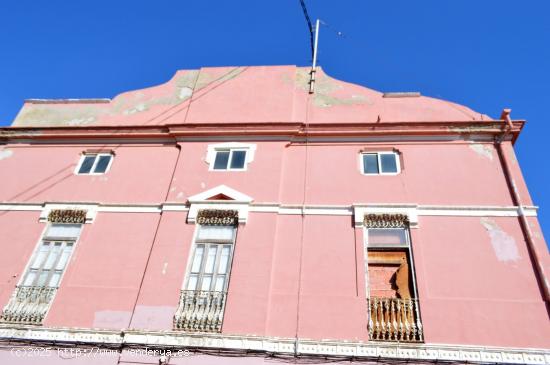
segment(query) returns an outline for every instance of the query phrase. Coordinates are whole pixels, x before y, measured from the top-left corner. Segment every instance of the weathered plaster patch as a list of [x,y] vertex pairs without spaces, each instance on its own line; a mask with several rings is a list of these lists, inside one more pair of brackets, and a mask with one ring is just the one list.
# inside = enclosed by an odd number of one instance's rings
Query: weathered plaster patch
[[243,67],[238,67],[229,71],[222,76],[217,78],[215,78],[210,74],[202,70],[199,75],[196,85],[195,90],[196,91],[200,90],[214,82],[219,82],[221,83],[227,81],[236,77],[243,72],[247,68]]
[[147,105],[143,103],[139,103],[141,104],[137,104],[135,107],[125,110],[124,110],[123,114],[125,115],[129,115],[144,111],[148,109]]
[[128,328],[131,317],[131,312],[127,311],[99,311],[94,313],[94,317],[93,328],[109,329],[119,329]]
[[487,158],[492,161],[493,159],[493,148],[490,146],[485,144],[477,143],[470,143],[469,147],[480,156]]
[[485,218],[481,218],[481,223],[487,231],[489,235],[493,249],[498,260],[503,262],[516,261],[520,258],[515,240],[514,238],[502,230],[492,219],[484,217]]
[[173,327],[173,318],[176,311],[177,307],[173,306],[150,306],[138,305],[136,307],[134,317],[132,323],[132,327],[137,328],[151,330],[171,330]]
[[60,126],[69,125],[73,126],[88,125],[94,123],[99,115],[100,116],[102,112],[95,106],[86,105],[86,106],[75,105],[67,108],[59,108],[55,105],[47,106],[25,105],[21,111],[17,116],[13,124],[15,126],[39,126],[43,125],[52,126]]
[[179,91],[178,98],[184,100],[189,98],[190,97],[191,97],[193,91],[192,90],[190,87],[182,87]]
[[13,155],[13,151],[11,150],[6,150],[8,149],[0,151],[0,160],[6,159],[11,157]]
[[167,271],[168,264],[166,261],[163,265],[162,272],[161,270],[162,275],[165,275]]
[[76,126],[89,124],[93,122],[95,118],[91,117],[87,117],[89,118],[78,118],[72,119],[67,121],[67,125],[72,126]]

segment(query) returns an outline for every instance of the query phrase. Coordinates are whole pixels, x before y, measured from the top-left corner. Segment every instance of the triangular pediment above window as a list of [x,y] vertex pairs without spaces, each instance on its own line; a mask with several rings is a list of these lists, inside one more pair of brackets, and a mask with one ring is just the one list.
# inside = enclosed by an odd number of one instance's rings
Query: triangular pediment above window
[[232,214],[236,213],[237,223],[247,223],[249,207],[253,199],[246,195],[224,185],[221,185],[190,197],[187,199],[190,205],[187,220],[187,222],[192,224],[195,223],[204,224],[196,220],[200,217],[200,212],[225,211],[231,211]]
[[254,199],[242,193],[224,185],[220,185],[218,186],[198,194],[192,196],[188,198],[189,203],[193,204],[194,203],[206,202],[221,201],[227,203],[243,203],[248,204]]

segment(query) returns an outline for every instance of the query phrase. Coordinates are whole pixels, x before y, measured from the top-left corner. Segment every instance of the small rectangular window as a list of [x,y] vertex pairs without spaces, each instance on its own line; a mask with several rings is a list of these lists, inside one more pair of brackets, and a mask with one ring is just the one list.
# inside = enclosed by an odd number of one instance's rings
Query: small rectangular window
[[232,149],[230,150],[220,150],[216,151],[215,159],[214,161],[213,170],[244,170],[246,165],[246,158],[247,150],[236,150]]
[[98,174],[103,174],[107,172],[109,168],[113,158],[113,154],[84,154],[81,159],[79,164],[77,167],[77,174],[85,174],[89,175]]
[[392,174],[396,174],[400,172],[399,159],[397,153],[393,152],[378,152],[374,153],[366,153],[362,154],[362,169],[363,174],[374,175]]

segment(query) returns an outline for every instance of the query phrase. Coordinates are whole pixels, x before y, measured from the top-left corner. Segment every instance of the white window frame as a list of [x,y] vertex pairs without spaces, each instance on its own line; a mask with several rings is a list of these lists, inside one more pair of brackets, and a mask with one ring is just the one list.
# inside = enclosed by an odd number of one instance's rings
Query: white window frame
[[[232,266],[238,227],[236,226],[229,226],[233,228],[233,235],[231,240],[225,240],[216,242],[216,240],[198,239],[201,227],[212,227],[209,225],[201,225],[197,224],[195,230],[188,260],[185,279],[181,291],[195,291],[199,292],[204,290],[201,289],[203,279],[205,274],[204,269],[206,262],[208,250],[206,248],[213,244],[216,245],[230,245],[230,251],[227,266],[226,279],[224,283],[224,287],[222,291],[216,291],[222,293],[227,293],[231,276]],[[201,262],[201,267],[199,271],[199,277],[196,285],[196,289],[187,289],[192,272],[192,267],[197,247],[200,243],[204,245],[205,249],[203,253],[203,258]],[[215,287],[215,282],[214,277],[217,277],[217,270],[219,266],[219,257],[216,256],[212,277],[211,287]],[[214,290],[206,290],[208,291],[215,292]]]
[[[370,176],[385,175],[397,175],[401,173],[401,166],[399,153],[392,151],[367,151],[359,153],[359,167],[362,175]],[[395,172],[382,172],[381,155],[393,155],[395,159],[397,171]],[[365,172],[364,165],[364,155],[376,155],[378,164],[378,173],[369,173]]]
[[[216,172],[222,172],[231,171],[238,172],[247,171],[249,165],[254,159],[256,148],[256,144],[249,144],[233,142],[227,142],[229,143],[224,143],[209,145],[208,146],[206,161],[209,165],[209,171]],[[245,151],[245,159],[244,164],[242,168],[231,168],[230,166],[233,154],[236,151]],[[218,152],[229,152],[228,164],[225,169],[214,169],[215,162]]]
[[[216,150],[214,161],[211,165],[210,168],[211,171],[246,171],[247,167],[246,156],[248,154],[248,150],[246,149],[234,148],[236,149],[222,149]],[[233,157],[233,153],[237,151],[240,151],[245,153],[245,158],[244,163],[242,168],[232,168],[230,167]],[[216,159],[218,154],[223,152],[229,152],[229,155],[227,164],[226,168],[222,169],[216,169],[214,168]]]
[[[22,287],[26,287],[30,286],[24,284],[30,272],[32,265],[39,254],[44,242],[47,241],[55,244],[55,242],[64,242],[63,248],[68,242],[72,243],[72,249],[66,263],[62,270],[61,274],[56,286],[49,286],[48,284],[52,274],[51,272],[45,285],[41,286],[35,285],[29,285],[32,287],[59,288],[60,285],[67,271],[75,251],[84,226],[83,224],[70,224],[73,225],[80,225],[80,229],[78,235],[70,237],[69,236],[63,237],[48,236],[48,232],[51,226],[58,225],[65,225],[62,223],[51,223],[47,224],[38,241],[28,261],[19,281],[18,286]],[[45,262],[42,262],[41,269],[37,272],[41,272]],[[54,265],[58,262],[61,256],[59,255]],[[52,273],[57,270],[51,269]],[[46,256],[45,260],[47,260]]]
[[[79,175],[103,175],[108,173],[113,162],[114,158],[114,154],[110,153],[83,153],[81,156],[79,161],[74,171],[74,174]],[[78,173],[86,157],[95,156],[94,162],[89,173]],[[109,156],[110,158],[109,162],[106,168],[105,172],[96,173],[94,172],[98,162],[102,156]]]

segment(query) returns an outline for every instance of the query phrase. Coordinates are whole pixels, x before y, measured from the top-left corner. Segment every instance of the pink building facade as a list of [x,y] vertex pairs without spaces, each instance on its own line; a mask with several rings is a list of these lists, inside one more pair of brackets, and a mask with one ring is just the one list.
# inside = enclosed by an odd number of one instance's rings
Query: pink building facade
[[304,361],[407,361],[418,363],[441,361],[550,364],[550,338],[548,276],[550,257],[513,146],[525,122],[511,119],[507,109],[498,121],[456,104],[411,93],[383,93],[330,78],[319,69],[314,93],[309,94],[309,69],[290,66],[217,68],[180,71],[166,84],[124,93],[112,99],[76,100],[27,100],[10,128],[0,128],[0,249],[1,363],[122,364],[126,363],[211,364]]

